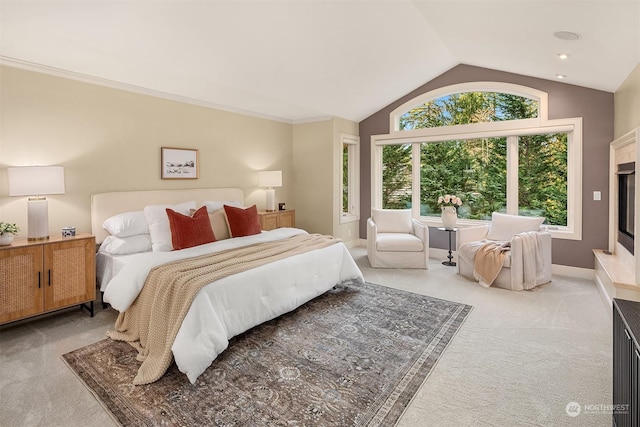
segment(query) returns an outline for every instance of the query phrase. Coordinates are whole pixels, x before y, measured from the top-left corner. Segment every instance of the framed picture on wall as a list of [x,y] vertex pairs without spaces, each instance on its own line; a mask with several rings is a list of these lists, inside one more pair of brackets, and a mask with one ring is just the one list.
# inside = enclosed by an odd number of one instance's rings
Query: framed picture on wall
[[195,179],[199,178],[199,158],[197,149],[189,149],[166,147],[161,147],[161,179]]

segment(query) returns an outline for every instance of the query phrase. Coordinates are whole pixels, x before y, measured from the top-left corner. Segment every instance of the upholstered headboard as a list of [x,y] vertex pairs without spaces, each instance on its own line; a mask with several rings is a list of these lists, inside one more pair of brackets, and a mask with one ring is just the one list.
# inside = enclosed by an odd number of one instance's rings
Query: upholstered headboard
[[116,214],[133,211],[140,211],[149,205],[174,204],[191,201],[196,201],[197,205],[201,205],[206,201],[233,201],[243,203],[244,199],[243,190],[238,188],[208,188],[204,189],[160,190],[113,192],[95,194],[91,196],[91,219],[92,233],[96,238],[96,243],[101,243],[109,234],[101,227],[105,220]]

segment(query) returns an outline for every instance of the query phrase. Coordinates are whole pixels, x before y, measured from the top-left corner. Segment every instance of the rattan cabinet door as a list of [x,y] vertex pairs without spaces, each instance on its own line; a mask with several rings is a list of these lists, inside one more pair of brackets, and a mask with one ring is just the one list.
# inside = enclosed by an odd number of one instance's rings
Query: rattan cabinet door
[[278,227],[291,227],[291,228],[295,227],[295,211],[293,210],[290,210],[286,211],[280,211],[279,214],[279,222]]
[[42,275],[43,255],[43,246],[39,245],[10,249],[0,250],[0,324],[28,317],[43,312],[43,288],[44,284]]
[[47,244],[44,250],[45,311],[74,305],[95,299],[95,264],[94,255],[95,241],[93,237],[85,239],[76,239]]
[[277,213],[273,213],[259,212],[259,219],[261,226],[261,230],[267,231],[275,229],[278,227],[278,217]]

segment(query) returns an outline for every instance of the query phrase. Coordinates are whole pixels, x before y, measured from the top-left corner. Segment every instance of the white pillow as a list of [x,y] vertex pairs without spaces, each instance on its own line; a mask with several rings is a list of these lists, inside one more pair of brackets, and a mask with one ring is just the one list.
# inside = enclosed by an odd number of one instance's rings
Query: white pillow
[[230,206],[242,208],[243,206],[242,202],[236,201],[206,201],[202,204],[207,207],[207,211],[209,215],[223,208],[224,205],[228,205]]
[[147,252],[152,250],[151,238],[149,234],[141,234],[133,236],[125,237],[107,236],[100,246],[99,251],[115,255],[122,255],[141,252]]
[[516,234],[524,232],[537,231],[545,219],[544,217],[530,217],[505,214],[494,212],[492,214],[492,220],[489,231],[486,238],[491,240],[508,241]]
[[153,205],[144,207],[144,215],[149,226],[149,230],[152,244],[152,250],[155,252],[167,252],[173,250],[170,227],[168,217],[165,209],[169,208],[184,215],[189,215],[191,209],[196,209],[196,204],[194,200],[176,205]]
[[104,221],[103,226],[104,229],[114,236],[121,237],[125,237],[143,234],[149,234],[149,227],[144,215],[143,211],[136,211],[132,212],[127,212],[115,215]]
[[379,233],[391,232],[392,233],[412,233],[412,226],[411,209],[374,209],[372,211],[372,217]]

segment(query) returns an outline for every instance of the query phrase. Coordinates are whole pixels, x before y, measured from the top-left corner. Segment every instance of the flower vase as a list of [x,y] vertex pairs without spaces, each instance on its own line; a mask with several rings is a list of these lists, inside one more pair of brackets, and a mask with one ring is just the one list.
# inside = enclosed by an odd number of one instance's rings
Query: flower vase
[[442,224],[446,230],[453,230],[457,222],[457,212],[455,206],[443,206],[441,216]]
[[0,234],[0,246],[4,246],[9,245],[13,242],[14,238],[14,235],[9,233],[2,233],[4,234]]

